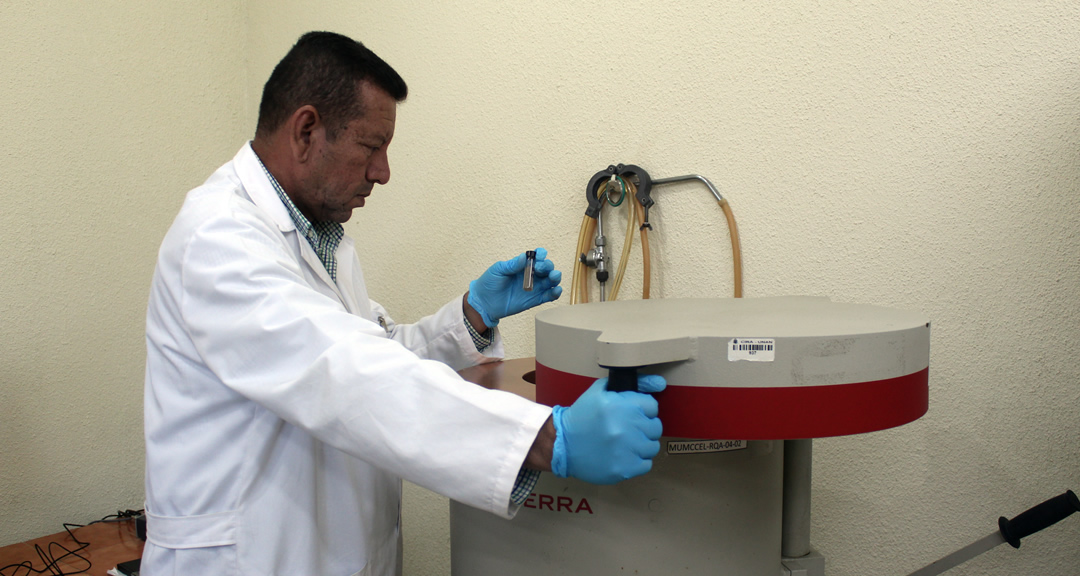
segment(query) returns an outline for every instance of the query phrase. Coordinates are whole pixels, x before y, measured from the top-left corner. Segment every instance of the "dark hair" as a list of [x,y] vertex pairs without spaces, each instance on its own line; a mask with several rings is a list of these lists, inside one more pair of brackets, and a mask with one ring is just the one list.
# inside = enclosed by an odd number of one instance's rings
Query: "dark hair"
[[301,37],[274,69],[263,90],[256,132],[256,137],[268,136],[284,124],[291,114],[303,105],[312,105],[318,111],[327,127],[327,137],[332,140],[350,121],[362,116],[364,111],[358,98],[360,83],[366,80],[383,89],[399,103],[407,97],[407,87],[404,81],[392,67],[359,42],[339,34],[328,32],[308,32]]

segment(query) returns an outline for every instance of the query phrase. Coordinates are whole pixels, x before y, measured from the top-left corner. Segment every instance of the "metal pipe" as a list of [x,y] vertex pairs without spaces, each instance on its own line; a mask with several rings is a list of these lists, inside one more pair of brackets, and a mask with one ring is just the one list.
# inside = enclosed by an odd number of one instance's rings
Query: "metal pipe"
[[782,511],[782,556],[788,558],[797,558],[807,555],[810,550],[812,457],[812,439],[784,440],[783,500]]
[[606,244],[606,239],[603,231],[602,210],[597,212],[596,220],[597,224],[597,231],[595,239],[596,271],[599,288],[599,298],[601,302],[606,301],[606,282],[608,274],[606,266],[606,256],[604,248]]
[[653,186],[691,180],[698,180],[705,184],[712,193],[718,202],[722,202],[723,200],[722,196],[710,181],[702,175],[694,174],[688,175],[678,176],[652,180],[652,184]]
[[[696,180],[704,184],[715,197],[727,220],[732,247],[734,298],[742,298],[742,264],[740,244],[737,227],[734,216],[728,203],[708,179],[698,174],[685,175],[652,180],[652,186],[685,181]],[[648,226],[648,208],[645,208],[645,225]],[[650,197],[649,201],[651,206],[652,201]]]

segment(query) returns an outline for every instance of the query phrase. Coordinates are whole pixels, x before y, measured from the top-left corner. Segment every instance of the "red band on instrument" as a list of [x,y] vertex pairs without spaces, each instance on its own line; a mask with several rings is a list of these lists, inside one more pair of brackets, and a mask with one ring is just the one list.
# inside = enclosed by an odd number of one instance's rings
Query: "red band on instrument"
[[[656,396],[665,436],[693,438],[759,440],[813,438],[872,432],[902,425],[921,417],[928,410],[928,368],[908,375],[882,380],[837,385],[754,388],[670,386]],[[552,369],[538,362],[536,366],[536,402],[550,406],[571,404],[597,379]]]

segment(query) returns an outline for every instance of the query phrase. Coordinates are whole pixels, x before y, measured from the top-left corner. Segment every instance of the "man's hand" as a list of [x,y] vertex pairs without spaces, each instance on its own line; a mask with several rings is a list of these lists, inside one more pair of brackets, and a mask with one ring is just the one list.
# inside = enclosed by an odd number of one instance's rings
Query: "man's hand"
[[515,314],[544,303],[553,301],[561,297],[562,289],[559,285],[562,273],[555,269],[553,263],[546,259],[547,251],[543,248],[537,248],[534,269],[533,291],[523,290],[523,274],[526,267],[526,255],[523,253],[512,259],[495,263],[479,278],[470,283],[466,301],[482,318],[485,325],[490,328],[498,325],[500,319]]
[[[552,450],[551,469],[559,477],[573,477],[595,484],[612,484],[646,473],[651,469],[652,460],[659,452],[662,426],[658,417],[658,403],[651,395],[639,392],[612,392],[606,390],[607,377],[598,380],[568,408],[555,406],[552,415],[556,438]],[[638,389],[650,393],[662,391],[666,386],[664,378],[658,375],[643,375],[638,377]]]

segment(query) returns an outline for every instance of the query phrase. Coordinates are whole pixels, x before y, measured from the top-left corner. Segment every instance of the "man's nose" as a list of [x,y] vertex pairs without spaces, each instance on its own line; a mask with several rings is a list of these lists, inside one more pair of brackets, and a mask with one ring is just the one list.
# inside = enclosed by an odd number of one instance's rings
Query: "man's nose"
[[369,181],[383,185],[388,183],[390,176],[390,171],[387,152],[384,149],[376,152],[368,166],[367,177]]

